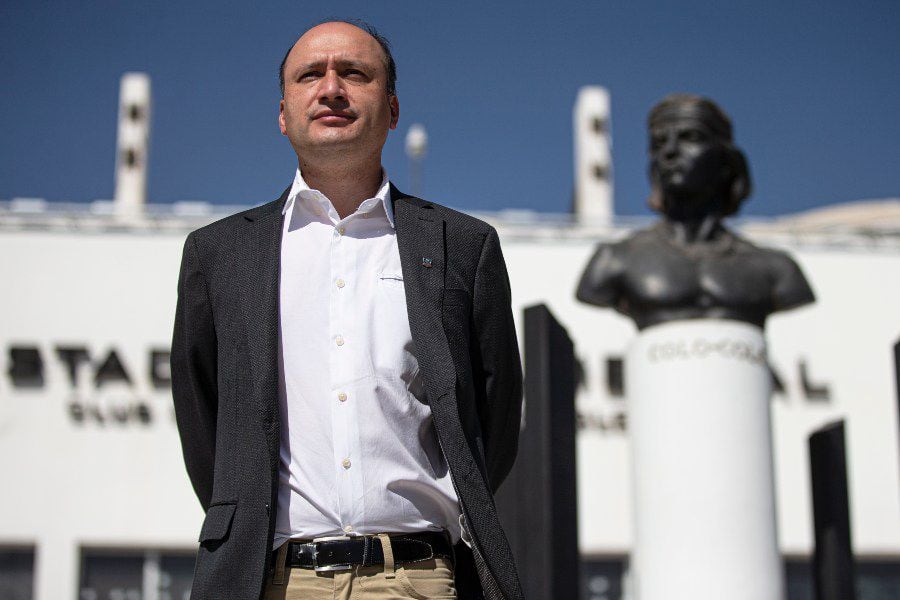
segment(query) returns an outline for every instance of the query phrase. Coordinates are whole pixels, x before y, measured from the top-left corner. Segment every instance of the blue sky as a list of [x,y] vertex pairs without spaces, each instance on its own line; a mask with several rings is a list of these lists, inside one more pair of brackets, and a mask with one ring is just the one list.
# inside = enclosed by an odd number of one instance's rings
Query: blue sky
[[748,155],[756,187],[744,214],[775,215],[853,199],[900,197],[900,3],[893,1],[839,2],[474,2],[380,1],[332,3],[282,2],[47,2],[4,0],[0,12],[0,198],[41,197],[56,201],[84,201],[112,197],[118,84],[122,72],[148,71],[153,85],[153,124],[148,191],[151,202],[195,200],[253,205],[274,198],[290,183],[297,159],[277,128],[277,66],[285,50],[306,26],[325,17],[361,17],[373,23],[392,41],[399,72],[400,125],[385,147],[384,164],[401,189],[409,182],[402,138],[411,123],[424,123],[431,139],[423,186],[427,198],[466,210],[530,209],[557,213],[570,210],[572,189],[571,110],[580,85],[605,85],[611,92],[616,213],[647,214],[645,117],[651,106],[668,92],[685,91],[711,96],[733,117],[737,143]]

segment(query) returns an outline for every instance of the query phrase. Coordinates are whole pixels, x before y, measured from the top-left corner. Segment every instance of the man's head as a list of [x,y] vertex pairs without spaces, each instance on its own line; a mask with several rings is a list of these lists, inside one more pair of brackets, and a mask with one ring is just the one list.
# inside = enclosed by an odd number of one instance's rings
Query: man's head
[[386,40],[368,26],[333,20],[317,25],[306,31],[286,54],[281,67],[281,76],[283,97],[280,103],[279,123],[282,134],[287,136],[301,160],[327,156],[342,156],[348,159],[357,156],[379,157],[389,129],[395,129],[399,115],[399,105],[394,90],[396,71]]
[[[383,60],[387,77],[387,92],[389,96],[396,95],[396,64],[392,54],[390,42],[373,27],[372,25],[361,20],[336,20],[324,21],[322,24],[329,22],[341,22],[357,26],[365,31],[375,39],[381,47],[383,54]],[[293,49],[294,45],[292,44],[285,53],[279,67],[279,79],[281,95],[284,96],[285,80],[285,65],[289,55]]]
[[732,142],[732,125],[727,115],[710,99],[688,94],[673,94],[666,97],[651,110],[648,121],[650,164],[650,176],[653,189],[649,202],[652,208],[667,215],[701,216],[706,213],[715,213],[723,217],[737,212],[742,202],[750,193],[751,186],[748,167],[743,154]]

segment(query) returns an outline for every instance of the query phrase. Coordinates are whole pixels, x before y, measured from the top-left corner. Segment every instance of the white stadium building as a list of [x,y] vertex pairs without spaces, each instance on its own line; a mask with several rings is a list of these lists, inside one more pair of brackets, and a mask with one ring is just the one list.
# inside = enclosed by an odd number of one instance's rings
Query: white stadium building
[[[0,599],[158,600],[187,598],[202,513],[185,473],[172,409],[168,361],[182,243],[188,231],[245,207],[192,203],[123,205],[119,200],[77,205],[18,198],[0,202],[0,278],[6,291],[0,297],[0,593]],[[778,537],[786,568],[789,600],[813,599],[809,559],[814,550],[807,436],[825,424],[845,419],[852,532],[861,600],[900,598],[900,445],[894,347],[900,337],[900,199],[847,203],[778,219],[740,219],[733,226],[756,243],[788,250],[802,267],[817,296],[816,304],[773,316],[766,327],[769,359],[777,383],[772,405]],[[498,228],[510,274],[514,308],[520,327],[523,307],[545,303],[571,336],[584,374],[576,397],[579,538],[584,565],[582,599],[617,600],[629,597],[628,573],[633,534],[627,392],[621,383],[622,357],[636,331],[628,318],[576,302],[575,285],[596,243],[620,238],[651,220],[595,216],[533,214],[519,211],[476,215]]]

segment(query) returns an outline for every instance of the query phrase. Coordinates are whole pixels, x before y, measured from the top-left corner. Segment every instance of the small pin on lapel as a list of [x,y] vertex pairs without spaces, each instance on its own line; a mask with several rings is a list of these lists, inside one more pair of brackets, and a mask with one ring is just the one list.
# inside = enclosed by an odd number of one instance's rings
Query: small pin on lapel
[[431,258],[422,257],[422,266],[426,268],[430,268],[433,266],[433,262]]

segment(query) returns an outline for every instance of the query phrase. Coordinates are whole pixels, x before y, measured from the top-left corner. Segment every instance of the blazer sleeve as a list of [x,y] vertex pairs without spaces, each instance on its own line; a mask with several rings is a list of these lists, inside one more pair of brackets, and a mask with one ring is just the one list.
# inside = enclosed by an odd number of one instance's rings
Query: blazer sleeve
[[477,362],[474,366],[476,392],[480,399],[478,410],[481,424],[487,470],[491,488],[495,492],[511,470],[517,453],[522,407],[522,373],[518,345],[512,311],[509,279],[496,231],[492,227],[484,241],[476,273],[473,296],[473,311],[475,342],[478,346]]
[[178,284],[178,295],[171,353],[171,371],[172,389],[176,420],[188,475],[201,505],[207,511],[212,497],[218,399],[217,392],[217,341],[209,299],[207,282],[201,268],[195,239],[192,233],[185,242]]

